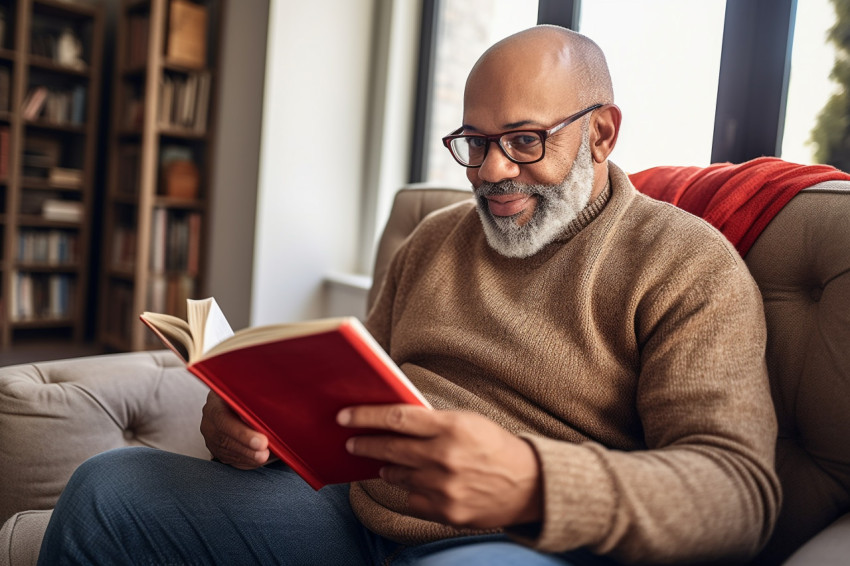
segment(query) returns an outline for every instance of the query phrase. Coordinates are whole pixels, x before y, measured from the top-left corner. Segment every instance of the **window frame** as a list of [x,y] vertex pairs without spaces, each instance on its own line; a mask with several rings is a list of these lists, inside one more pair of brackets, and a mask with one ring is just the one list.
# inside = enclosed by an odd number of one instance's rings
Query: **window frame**
[[[716,108],[710,163],[725,162],[740,163],[761,156],[779,156],[781,151],[790,69],[797,0],[727,0],[722,44]],[[441,0],[422,0],[422,13],[412,148],[409,182],[423,182],[428,158],[427,134],[429,130],[431,85],[434,70],[438,23]],[[575,31],[580,20],[581,0],[539,0],[537,23],[558,25]]]

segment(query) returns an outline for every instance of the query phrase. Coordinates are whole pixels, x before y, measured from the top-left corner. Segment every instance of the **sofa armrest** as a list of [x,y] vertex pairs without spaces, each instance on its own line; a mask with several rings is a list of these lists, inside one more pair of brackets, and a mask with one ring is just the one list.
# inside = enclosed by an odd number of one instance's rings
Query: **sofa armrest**
[[200,381],[189,373],[171,352],[160,351],[99,356],[0,368],[0,479],[0,524],[19,511],[52,508],[71,474],[81,462],[98,453],[124,446],[142,445],[209,459],[199,428],[202,407],[208,390]]
[[49,509],[38,511],[23,511],[12,516],[0,529],[0,566],[36,566],[41,543],[52,513]]
[[841,566],[846,565],[850,554],[850,512],[832,523],[829,527],[823,530],[796,551],[782,566]]

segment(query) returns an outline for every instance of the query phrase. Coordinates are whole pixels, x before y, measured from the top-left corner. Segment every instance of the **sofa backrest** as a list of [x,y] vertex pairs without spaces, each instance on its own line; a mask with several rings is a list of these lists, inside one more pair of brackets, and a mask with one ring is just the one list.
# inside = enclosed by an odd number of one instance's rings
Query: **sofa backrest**
[[[763,295],[768,333],[767,361],[771,387],[778,418],[777,469],[783,488],[783,505],[773,537],[759,560],[766,563],[779,561],[834,520],[850,510],[850,182],[831,181],[803,190],[784,207],[766,228],[744,258]],[[369,303],[373,303],[392,254],[425,216],[442,207],[471,198],[470,190],[421,184],[409,186],[398,193],[379,245]]]
[[403,242],[426,216],[432,212],[458,202],[471,199],[473,195],[470,189],[422,183],[415,183],[406,186],[396,193],[389,217],[379,240],[373,272],[373,283],[368,295],[367,310],[371,309],[392,257]]
[[784,557],[842,514],[850,511],[850,181],[831,181],[805,189],[792,199],[769,224],[746,255],[745,260],[762,293],[768,333],[767,363],[778,420],[777,469],[783,488],[783,505],[774,534],[763,555],[765,562]]

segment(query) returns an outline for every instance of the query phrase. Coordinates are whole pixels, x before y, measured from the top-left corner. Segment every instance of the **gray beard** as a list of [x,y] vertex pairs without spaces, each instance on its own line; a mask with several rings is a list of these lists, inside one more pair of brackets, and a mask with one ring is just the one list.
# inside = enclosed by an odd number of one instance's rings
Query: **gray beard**
[[[593,168],[588,129],[584,129],[580,148],[569,172],[561,183],[554,185],[524,184],[509,180],[496,183],[484,182],[478,189],[474,189],[479,213],[488,244],[501,255],[514,258],[526,258],[534,255],[566,231],[568,226],[589,203],[593,187]],[[514,193],[536,195],[537,203],[531,219],[523,226],[516,225],[516,219],[522,213],[508,217],[495,216],[490,212],[486,196]]]

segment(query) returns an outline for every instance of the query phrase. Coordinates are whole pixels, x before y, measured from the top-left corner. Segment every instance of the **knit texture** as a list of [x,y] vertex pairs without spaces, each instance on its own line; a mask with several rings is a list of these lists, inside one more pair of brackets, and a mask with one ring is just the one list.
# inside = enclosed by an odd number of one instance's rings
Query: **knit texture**
[[[465,201],[428,217],[397,252],[366,326],[437,409],[475,410],[531,442],[541,463],[545,513],[543,524],[509,531],[517,540],[543,551],[558,552],[585,546],[628,562],[664,563],[752,555],[766,540],[778,511],[779,487],[773,468],[776,425],[764,363],[765,329],[760,294],[739,256],[719,232],[695,216],[637,193],[622,170],[609,163],[611,186],[577,218],[561,239],[525,260],[500,256],[487,245],[474,205]],[[406,515],[406,493],[378,479],[351,485],[351,502],[360,520],[371,530],[402,543],[415,544],[466,533]]]

